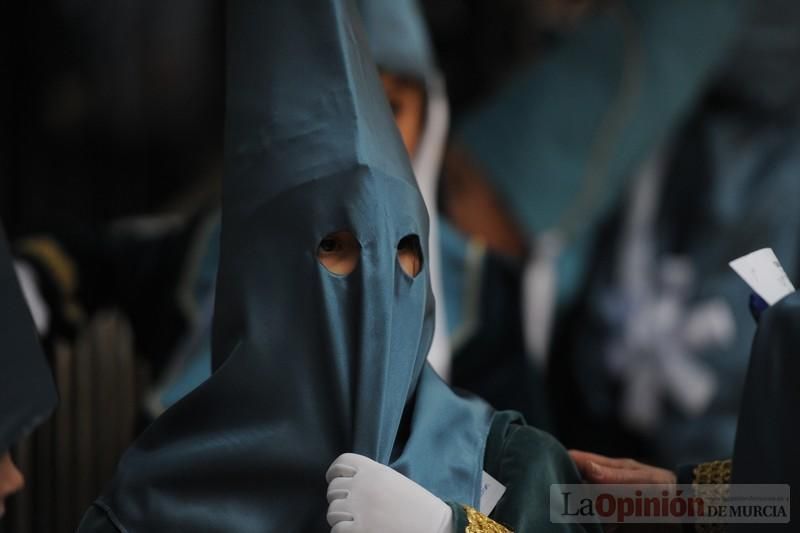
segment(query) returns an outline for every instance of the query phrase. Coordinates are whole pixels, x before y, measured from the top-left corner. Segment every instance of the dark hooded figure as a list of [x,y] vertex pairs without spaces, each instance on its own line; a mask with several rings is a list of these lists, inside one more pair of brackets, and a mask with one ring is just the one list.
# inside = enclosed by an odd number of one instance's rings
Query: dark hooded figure
[[[800,399],[798,346],[800,346],[800,293],[796,292],[786,297],[762,313],[752,349],[750,362],[739,414],[732,469],[732,495],[736,497],[736,490],[747,490],[746,484],[788,484],[791,490],[800,486],[800,431],[797,424],[797,415]],[[763,524],[743,525],[734,530],[762,531]],[[791,520],[796,520],[800,507],[792,503]],[[797,526],[790,523],[782,525],[787,530],[796,530]]]
[[[475,508],[518,531],[546,531],[571,526],[550,524],[548,497],[551,483],[576,483],[580,478],[565,452],[551,437],[524,425],[516,413],[496,413],[480,399],[456,395],[426,363],[435,323],[428,261],[428,220],[425,207],[351,0],[236,0],[228,3],[226,162],[222,211],[221,245],[212,348],[213,375],[156,420],[122,458],[115,478],[87,513],[78,531],[170,532],[174,531],[297,532],[416,532],[483,531],[506,531]],[[503,498],[489,505],[480,497],[489,475],[506,488]]]
[[52,376],[37,336],[36,330],[19,286],[12,260],[3,231],[0,226],[0,517],[4,511],[4,499],[21,488],[24,479],[11,460],[9,450],[51,414],[58,401]]

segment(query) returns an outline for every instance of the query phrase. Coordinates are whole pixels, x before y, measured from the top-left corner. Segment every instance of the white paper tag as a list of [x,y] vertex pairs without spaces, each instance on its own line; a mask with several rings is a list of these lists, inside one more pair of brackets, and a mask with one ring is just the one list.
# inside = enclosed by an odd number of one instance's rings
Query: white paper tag
[[771,248],[765,248],[753,252],[730,262],[730,266],[751,288],[757,294],[771,306],[795,290],[779,261]]
[[492,512],[506,490],[507,488],[485,471],[483,471],[481,486],[481,490],[479,510],[481,513],[487,516]]

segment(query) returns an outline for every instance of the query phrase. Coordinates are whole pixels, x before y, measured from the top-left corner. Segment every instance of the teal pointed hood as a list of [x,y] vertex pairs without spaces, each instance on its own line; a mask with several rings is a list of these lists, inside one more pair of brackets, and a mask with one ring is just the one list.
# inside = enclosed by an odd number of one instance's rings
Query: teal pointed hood
[[358,4],[368,38],[371,54],[380,68],[390,72],[425,81],[438,74],[432,45],[419,4],[416,0],[359,0]]
[[[215,308],[212,377],[165,412],[125,454],[109,491],[96,502],[112,521],[130,531],[327,531],[325,470],[343,452],[359,453],[391,466],[445,500],[478,504],[484,445],[493,412],[483,401],[456,396],[425,362],[434,328],[434,305],[427,262],[428,221],[425,207],[367,48],[354,3],[349,0],[238,0],[228,3],[228,60],[226,150],[220,258]],[[348,275],[330,273],[316,258],[321,240],[339,230],[353,233],[361,250],[358,265]],[[422,247],[423,269],[415,278],[405,273],[396,260],[399,240],[416,235]]]

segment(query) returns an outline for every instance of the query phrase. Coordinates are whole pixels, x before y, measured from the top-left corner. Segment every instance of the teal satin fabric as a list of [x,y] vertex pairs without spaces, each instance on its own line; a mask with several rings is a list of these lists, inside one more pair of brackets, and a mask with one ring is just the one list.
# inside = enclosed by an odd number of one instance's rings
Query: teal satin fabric
[[400,74],[420,80],[426,80],[437,72],[433,48],[420,7],[417,0],[359,0],[358,4],[373,57],[377,62],[380,68],[395,74]]
[[[341,452],[357,452],[393,467],[443,499],[477,504],[484,450],[493,412],[483,401],[456,396],[425,363],[434,328],[434,306],[427,267],[413,279],[397,263],[397,244],[406,235],[417,235],[427,258],[428,223],[426,210],[363,37],[352,2],[345,0],[241,0],[229,3],[226,168],[223,195],[221,246],[212,349],[214,372],[208,380],[165,412],[124,455],[111,487],[97,502],[112,522],[128,531],[327,531],[325,470]],[[345,276],[331,274],[316,258],[317,247],[326,234],[350,230],[362,246],[357,269]]]
[[20,290],[13,265],[13,260],[6,242],[4,231],[0,226],[0,455],[2,455],[51,414],[57,403],[57,397],[53,379],[38,338],[32,318]]

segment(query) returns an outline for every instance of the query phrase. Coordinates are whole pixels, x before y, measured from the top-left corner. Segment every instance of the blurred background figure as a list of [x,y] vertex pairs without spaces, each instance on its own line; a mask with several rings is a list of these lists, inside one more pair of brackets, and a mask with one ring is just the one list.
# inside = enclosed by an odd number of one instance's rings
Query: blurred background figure
[[[631,453],[643,453],[636,443],[639,436],[617,420],[621,404],[615,399],[604,402],[613,416],[601,419],[593,414],[583,419],[575,399],[585,396],[592,409],[602,409],[603,396],[594,393],[597,366],[604,367],[608,358],[600,348],[571,369],[563,367],[572,359],[573,346],[561,346],[562,338],[582,340],[590,325],[571,316],[597,260],[594,249],[608,244],[608,237],[600,234],[601,223],[618,211],[627,191],[638,187],[640,168],[661,149],[699,100],[737,32],[742,1],[703,2],[614,2],[561,6],[561,16],[551,9],[528,12],[544,29],[535,54],[517,53],[521,60],[488,93],[455,116],[455,134],[447,157],[443,185],[443,211],[452,225],[451,243],[443,239],[447,273],[465,271],[472,285],[461,280],[449,285],[456,310],[448,309],[455,347],[454,384],[475,390],[498,406],[520,409],[536,424],[545,425],[555,415],[555,427],[569,443],[575,432],[602,440],[607,437]],[[635,272],[647,276],[652,265],[635,263]],[[548,407],[546,380],[552,381],[552,409]],[[673,31],[676,23],[682,25],[680,40]],[[691,385],[679,397],[697,393]],[[575,329],[560,334],[568,324]],[[497,352],[517,355],[502,358]]]
[[148,419],[142,404],[150,383],[157,379],[202,310],[194,297],[196,243],[204,238],[210,208],[216,205],[222,152],[224,8],[219,1],[139,2],[127,5],[51,0],[34,5],[10,4],[0,7],[0,209],[25,284],[41,297],[34,314],[45,319],[40,329],[62,402],[49,422],[18,446],[17,457],[27,488],[9,502],[5,526],[13,532],[74,531],[82,513],[111,475],[120,454]]
[[[772,247],[791,273],[798,269],[800,215],[793,205],[799,196],[796,76],[789,74],[800,50],[794,28],[800,19],[800,10],[783,2],[759,2],[743,6],[743,16],[729,48],[702,96],[662,149],[639,171],[635,188],[630,189],[622,206],[600,230],[603,237],[593,254],[594,269],[555,352],[578,385],[578,395],[558,394],[567,410],[577,416],[568,424],[566,414],[558,419],[564,422],[562,437],[577,446],[625,455],[643,456],[667,466],[731,456],[742,387],[755,328],[746,306],[748,291],[726,264],[729,260],[761,247]],[[619,440],[621,431],[607,441],[597,436],[615,422],[641,440],[641,452]],[[707,37],[714,26],[708,21],[700,31]]]
[[79,222],[92,226],[125,216],[164,211],[167,207],[184,206],[217,181],[222,139],[222,10],[215,0],[178,0],[167,5],[154,1],[97,5],[89,1],[49,0],[32,5],[3,6],[3,71],[3,113],[4,175],[0,203],[10,236],[51,229],[59,222]]
[[[446,160],[441,206],[462,244],[449,256],[444,234],[445,270],[451,277],[448,312],[455,351],[453,383],[476,389],[495,404],[526,410],[515,393],[548,384],[550,403],[546,411],[565,444],[617,455],[631,455],[669,466],[731,455],[736,414],[753,328],[746,306],[747,291],[727,268],[727,261],[757,247],[772,245],[794,270],[797,251],[797,215],[791,204],[800,181],[793,179],[796,81],[787,71],[796,54],[794,9],[777,3],[732,2],[636,2],[560,3],[561,12],[517,9],[515,21],[539,19],[540,39],[515,39],[511,24],[501,40],[495,35],[495,58],[506,68],[495,67],[493,83],[480,76],[480,59],[472,85],[462,60],[444,64],[454,105],[455,134]],[[521,362],[510,372],[496,351],[486,358],[458,350],[491,335],[490,348],[512,342],[521,356],[535,361],[541,379],[520,378]],[[444,17],[437,32],[436,15],[447,7],[429,5],[441,58],[454,57],[463,46]],[[476,12],[486,8],[466,3],[450,13]],[[492,259],[505,266],[505,275],[490,273]],[[545,21],[564,21],[557,33]],[[473,23],[481,28],[488,15]],[[471,273],[454,279],[456,271]],[[447,267],[450,256],[458,267]]]
[[6,510],[6,500],[24,487],[25,479],[12,458],[11,449],[24,439],[51,414],[57,403],[57,396],[53,380],[37,335],[37,331],[17,281],[17,272],[7,245],[4,232],[0,225],[0,525]]

